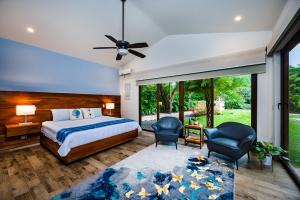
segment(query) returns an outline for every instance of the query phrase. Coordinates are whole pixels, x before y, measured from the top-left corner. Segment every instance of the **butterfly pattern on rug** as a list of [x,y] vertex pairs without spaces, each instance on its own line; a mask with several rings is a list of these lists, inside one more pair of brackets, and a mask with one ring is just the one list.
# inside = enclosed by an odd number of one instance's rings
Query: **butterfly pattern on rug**
[[212,162],[204,156],[195,156],[189,158],[185,167],[175,167],[172,171],[163,173],[149,169],[144,169],[140,171],[137,171],[135,176],[130,175],[131,173],[131,169],[122,167],[120,169],[108,168],[91,180],[83,182],[63,193],[54,197],[53,200],[77,199],[81,200],[102,199],[110,199],[114,200],[121,199],[134,199],[155,200],[188,199],[192,200],[196,199],[229,200],[233,199],[234,179],[233,167],[229,164],[217,160]]

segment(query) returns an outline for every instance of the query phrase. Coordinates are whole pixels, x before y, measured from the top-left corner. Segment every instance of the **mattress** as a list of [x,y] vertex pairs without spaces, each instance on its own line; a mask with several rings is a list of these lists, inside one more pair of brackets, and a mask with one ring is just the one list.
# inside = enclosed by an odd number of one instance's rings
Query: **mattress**
[[134,121],[126,123],[118,124],[82,131],[76,132],[67,136],[63,143],[59,142],[56,138],[58,131],[64,128],[69,128],[87,125],[92,124],[119,119],[119,118],[110,117],[106,116],[97,117],[92,119],[71,120],[63,121],[47,121],[42,123],[42,133],[48,138],[52,140],[60,145],[58,152],[61,157],[65,157],[71,150],[73,148],[99,140],[117,135],[137,129],[141,132],[141,128],[138,123]]

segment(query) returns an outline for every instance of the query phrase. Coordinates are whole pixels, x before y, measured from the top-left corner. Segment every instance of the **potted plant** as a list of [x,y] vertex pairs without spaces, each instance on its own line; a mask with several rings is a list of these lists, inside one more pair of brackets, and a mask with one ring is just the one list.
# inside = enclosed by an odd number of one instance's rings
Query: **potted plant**
[[259,141],[261,142],[257,142],[253,145],[252,150],[256,155],[257,153],[258,158],[263,164],[267,166],[271,166],[272,164],[272,156],[276,155],[281,157],[284,154],[288,152],[284,150],[281,147],[275,146],[268,142],[264,141]]

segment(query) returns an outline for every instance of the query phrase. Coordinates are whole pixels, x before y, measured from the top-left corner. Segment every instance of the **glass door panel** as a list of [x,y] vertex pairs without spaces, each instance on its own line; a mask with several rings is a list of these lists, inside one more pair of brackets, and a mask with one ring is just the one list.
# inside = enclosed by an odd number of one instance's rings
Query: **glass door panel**
[[178,118],[179,118],[179,83],[177,82],[169,82],[171,83],[166,83],[158,84],[157,88],[158,90],[158,104],[159,118],[161,118],[167,116],[172,116]]
[[215,127],[225,122],[239,122],[251,126],[251,75],[241,75],[237,76],[230,76],[215,78],[214,81],[214,125]]
[[150,85],[145,85],[141,86],[140,96],[141,106],[141,112],[140,110],[141,116],[141,125],[142,129],[147,130],[152,130],[152,129],[151,125],[157,121],[157,86],[156,84],[152,84]]
[[289,114],[288,115],[288,144],[289,157],[292,165],[295,169],[299,176],[300,174],[300,45],[299,43],[289,52],[288,59],[288,100],[289,104],[288,109]]
[[190,81],[186,81],[184,84],[184,123],[185,125],[199,123],[206,127],[207,123],[207,106],[204,91],[208,88],[203,88],[205,87],[209,87],[209,85],[203,84],[206,81],[210,81],[208,80],[192,80]]

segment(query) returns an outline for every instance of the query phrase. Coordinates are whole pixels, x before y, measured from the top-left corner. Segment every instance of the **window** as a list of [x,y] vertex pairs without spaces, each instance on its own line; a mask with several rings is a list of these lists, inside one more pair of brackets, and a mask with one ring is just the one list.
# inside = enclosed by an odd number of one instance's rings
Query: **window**
[[210,79],[206,79],[204,80],[198,80],[186,81],[184,84],[184,124],[199,123],[207,127],[209,127],[209,120],[208,122],[210,112],[207,112],[207,110],[210,110],[210,100],[211,84]]
[[231,76],[215,78],[214,81],[214,126],[217,126],[225,122],[239,122],[251,126],[251,75],[243,75],[239,76]]
[[141,93],[140,101],[141,111],[140,109],[141,119],[141,125],[142,129],[147,130],[152,130],[152,129],[151,125],[157,121],[157,85],[155,84],[151,84],[153,85],[146,85],[140,86],[140,95]]
[[288,152],[289,157],[291,165],[290,165],[299,176],[300,174],[300,152],[299,148],[300,140],[300,42],[299,44],[300,38],[299,36],[299,40],[290,48],[285,51],[283,55],[284,64],[282,67],[283,71],[282,82],[283,85],[282,90],[282,101],[280,104],[282,112],[282,145]]
[[169,83],[165,83],[159,84],[157,85],[158,93],[158,106],[159,114],[158,116],[159,118],[167,116],[172,116],[178,118],[179,116],[179,84],[176,82],[171,82]]
[[256,80],[255,75],[237,75],[235,76],[229,76],[210,79],[204,79],[181,82],[173,82],[140,86],[140,119],[141,127],[145,130],[152,130],[151,125],[157,121],[160,118],[167,116],[173,116],[179,118],[185,125],[199,123],[207,127],[215,127],[224,122],[239,122],[251,126],[256,127],[256,116],[252,116],[252,114],[256,115],[256,101],[253,101],[252,96],[256,99],[256,90],[257,84],[253,84],[253,80]]

